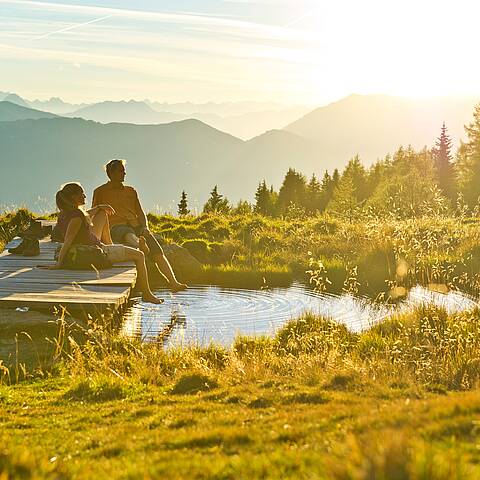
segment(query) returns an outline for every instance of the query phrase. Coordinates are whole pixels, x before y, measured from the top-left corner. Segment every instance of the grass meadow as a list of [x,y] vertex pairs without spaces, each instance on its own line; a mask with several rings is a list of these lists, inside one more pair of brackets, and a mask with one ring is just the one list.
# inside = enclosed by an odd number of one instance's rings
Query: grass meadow
[[182,217],[148,215],[151,227],[165,242],[175,242],[185,247],[206,266],[200,281],[228,286],[253,288],[283,286],[295,280],[315,282],[318,288],[337,293],[344,291],[366,294],[372,297],[394,295],[416,284],[442,284],[474,293],[478,292],[480,257],[480,231],[478,218],[435,216],[400,220],[366,215],[351,222],[326,215],[296,219],[266,217],[259,215],[209,215]]
[[[480,397],[478,393],[480,374],[480,310],[452,314],[427,305],[410,312],[394,315],[364,332],[354,333],[326,318],[306,314],[284,326],[274,337],[238,337],[231,347],[209,346],[165,350],[162,343],[144,343],[120,336],[111,318],[97,318],[81,324],[63,316],[51,317],[55,332],[41,345],[18,332],[10,334],[15,342],[10,356],[0,360],[0,478],[57,479],[109,478],[276,479],[475,479],[480,477]],[[228,271],[232,282],[240,272],[280,272],[295,278],[311,278],[316,288],[359,292],[370,289],[373,294],[404,288],[417,283],[438,284],[476,291],[477,220],[444,218],[348,223],[323,217],[294,221],[249,217],[204,216],[181,219],[150,216],[151,227],[168,241],[179,242],[193,253],[201,247],[209,274]],[[6,218],[6,237],[13,235],[18,215]]]
[[4,478],[203,478],[431,479],[475,479],[480,474],[478,445],[480,353],[479,311],[450,315],[441,310],[426,307],[391,319],[361,334],[350,334],[344,327],[325,319],[307,315],[286,325],[274,338],[238,338],[231,348],[209,347],[164,351],[162,344],[143,344],[118,336],[98,321],[83,329],[78,342],[78,326],[59,320],[58,333],[47,356],[27,364],[20,362],[2,366],[0,450],[0,471]]

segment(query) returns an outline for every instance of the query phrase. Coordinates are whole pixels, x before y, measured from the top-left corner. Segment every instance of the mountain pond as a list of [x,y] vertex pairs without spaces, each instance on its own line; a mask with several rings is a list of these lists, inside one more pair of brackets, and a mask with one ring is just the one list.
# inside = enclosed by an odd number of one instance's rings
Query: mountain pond
[[287,288],[277,288],[265,290],[253,290],[225,288],[214,286],[195,286],[173,295],[166,290],[158,290],[156,294],[165,300],[162,305],[145,304],[140,301],[134,303],[125,314],[122,329],[124,334],[147,341],[163,341],[167,346],[206,345],[213,343],[230,346],[238,335],[272,335],[290,320],[309,312],[327,317],[347,326],[351,331],[359,332],[370,327],[396,311],[407,311],[422,304],[432,304],[443,307],[450,313],[474,308],[478,304],[474,299],[458,291],[440,293],[418,286],[410,290],[404,300],[396,305],[374,302],[370,299],[346,294],[338,295],[314,292],[309,286],[296,283]]

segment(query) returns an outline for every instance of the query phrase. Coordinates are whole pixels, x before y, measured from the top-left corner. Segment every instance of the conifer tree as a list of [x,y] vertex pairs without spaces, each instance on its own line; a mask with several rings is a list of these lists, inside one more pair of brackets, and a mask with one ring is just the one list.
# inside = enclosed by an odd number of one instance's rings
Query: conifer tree
[[353,180],[350,176],[344,176],[335,188],[332,199],[328,206],[328,210],[340,217],[352,221],[358,213],[359,209],[359,205],[356,194],[356,189]]
[[340,179],[340,175],[338,169],[336,168],[333,173],[332,176],[333,188],[335,188],[339,183]]
[[245,200],[239,200],[237,204],[233,209],[232,207],[231,213],[235,215],[248,215],[252,213],[253,209],[252,204]]
[[178,214],[181,216],[185,216],[190,214],[190,209],[189,211],[188,206],[187,195],[185,191],[182,191],[181,197],[180,201],[178,205]]
[[436,144],[432,151],[433,158],[438,184],[444,195],[448,198],[454,199],[455,195],[455,175],[452,156],[451,153],[452,141],[447,132],[447,129],[444,121],[441,131],[441,133],[436,142]]
[[320,211],[321,209],[322,193],[322,189],[321,185],[314,174],[313,174],[306,188],[305,203],[305,209],[308,214],[313,214]]
[[463,194],[467,203],[472,207],[477,203],[480,196],[480,103],[475,108],[473,121],[465,129],[467,135],[468,141],[461,144],[458,154],[458,163]]
[[[321,186],[321,193],[319,210],[322,212],[325,210],[332,197],[335,186],[333,178],[329,175],[328,171],[325,171],[322,181]],[[338,174],[338,170],[334,170],[337,172]]]
[[267,216],[273,216],[275,212],[276,193],[274,191],[272,186],[268,188],[264,179],[258,186],[255,195],[255,199],[254,212]]
[[255,194],[255,206],[254,208],[255,212],[263,215],[267,215],[268,213],[269,201],[270,193],[267,187],[265,180],[258,184],[257,190]]
[[359,156],[357,155],[351,159],[347,165],[342,175],[342,179],[348,176],[351,180],[354,188],[355,196],[358,202],[364,201],[369,195],[367,177],[366,171],[360,160]]
[[306,194],[306,181],[305,177],[294,169],[290,168],[285,177],[282,185],[279,191],[277,206],[278,212],[280,214],[284,214],[287,208],[292,204],[299,206],[304,207]]
[[210,193],[210,197],[205,204],[203,210],[204,213],[222,213],[222,214],[230,212],[230,205],[228,200],[218,193],[218,186],[216,185]]

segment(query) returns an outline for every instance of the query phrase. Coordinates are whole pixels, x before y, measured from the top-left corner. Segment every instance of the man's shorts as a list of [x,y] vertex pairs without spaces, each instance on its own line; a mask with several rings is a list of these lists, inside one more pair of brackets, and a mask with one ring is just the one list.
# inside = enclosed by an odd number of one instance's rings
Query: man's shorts
[[[130,225],[126,224],[118,224],[111,227],[111,233],[112,239],[115,244],[125,242],[125,236],[130,233],[131,233],[139,237],[143,229],[143,226],[134,227]],[[155,237],[151,233],[143,234],[143,235],[150,250],[150,255],[163,254],[163,250]]]

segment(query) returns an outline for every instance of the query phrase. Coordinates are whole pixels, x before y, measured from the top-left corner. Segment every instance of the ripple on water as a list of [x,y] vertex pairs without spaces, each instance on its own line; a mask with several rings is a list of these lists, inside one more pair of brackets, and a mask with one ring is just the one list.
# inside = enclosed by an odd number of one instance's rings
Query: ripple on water
[[[167,290],[157,291],[158,295],[165,299],[165,303],[159,306],[152,306],[139,302],[132,307],[126,316],[124,330],[127,334],[140,337],[147,342],[168,337],[168,344],[172,345],[196,343],[205,344],[213,341],[224,344],[230,344],[238,334],[249,335],[271,335],[287,322],[307,312],[330,317],[344,324],[353,331],[359,331],[384,318],[390,310],[385,306],[374,305],[366,299],[345,295],[320,294],[300,285],[294,285],[288,288],[281,288],[269,290],[254,290],[223,288],[212,286],[197,286],[171,296]],[[172,320],[175,324],[172,328]]]
[[223,288],[212,286],[197,286],[173,295],[166,290],[161,290],[156,293],[166,300],[163,305],[155,306],[138,302],[127,312],[123,329],[127,335],[139,337],[146,341],[163,340],[167,345],[204,344],[214,342],[226,345],[231,344],[237,335],[272,335],[289,320],[296,318],[307,312],[325,316],[345,325],[351,330],[359,332],[377,323],[395,311],[407,311],[421,304],[434,304],[444,308],[450,313],[471,309],[478,305],[476,300],[460,292],[438,293],[419,286],[412,289],[404,302],[396,307],[374,303],[367,299],[346,294],[339,295],[315,293],[307,287],[297,284],[287,288],[280,288],[269,290],[254,290]]

